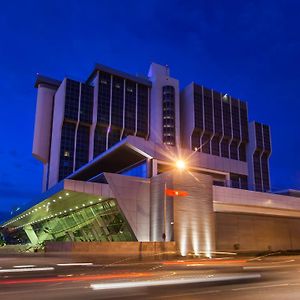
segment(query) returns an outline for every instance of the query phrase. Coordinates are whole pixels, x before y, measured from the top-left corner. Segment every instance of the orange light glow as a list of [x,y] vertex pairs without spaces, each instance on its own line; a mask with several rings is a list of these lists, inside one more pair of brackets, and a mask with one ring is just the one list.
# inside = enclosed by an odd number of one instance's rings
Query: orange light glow
[[165,189],[167,190],[165,192],[167,196],[188,196],[188,192],[184,191],[176,190],[169,189]]

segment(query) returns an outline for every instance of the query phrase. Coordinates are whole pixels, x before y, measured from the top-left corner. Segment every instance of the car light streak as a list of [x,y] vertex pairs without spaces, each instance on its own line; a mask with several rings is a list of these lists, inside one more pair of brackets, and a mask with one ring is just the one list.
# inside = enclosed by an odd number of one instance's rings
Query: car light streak
[[61,263],[57,264],[57,266],[90,266],[94,264],[92,263]]
[[30,272],[43,271],[47,271],[54,270],[54,268],[52,267],[46,267],[42,268],[27,268],[11,269],[2,269],[1,268],[0,273],[9,273],[26,272]]
[[13,268],[32,268],[37,266],[35,265],[15,265],[17,266],[13,266]]
[[94,290],[120,289],[125,288],[147,287],[154,286],[172,285],[179,284],[205,283],[209,282],[228,281],[236,280],[255,279],[261,278],[261,275],[257,273],[250,274],[236,274],[218,275],[213,277],[195,278],[181,278],[175,279],[153,280],[141,281],[127,282],[111,283],[91,284],[90,287]]
[[23,279],[16,279],[0,280],[0,285],[21,284],[47,283],[71,282],[84,281],[104,280],[115,279],[127,279],[132,278],[149,277],[153,275],[153,273],[148,272],[150,273],[128,273],[110,274],[104,275],[106,274],[90,275],[85,276],[67,277],[62,277],[64,278],[58,277],[39,278]]
[[247,260],[207,260],[203,261],[166,261],[161,263],[164,265],[184,265],[189,266],[206,265],[214,265],[233,264],[243,264],[247,262]]

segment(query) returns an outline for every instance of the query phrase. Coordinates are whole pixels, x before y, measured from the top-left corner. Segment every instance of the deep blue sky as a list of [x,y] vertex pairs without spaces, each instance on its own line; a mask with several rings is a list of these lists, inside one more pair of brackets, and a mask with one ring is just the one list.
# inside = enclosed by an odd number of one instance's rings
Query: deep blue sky
[[182,87],[193,81],[248,101],[250,121],[254,119],[271,125],[273,145],[273,152],[271,162],[271,181],[274,188],[292,187],[300,189],[300,162],[298,150],[300,146],[300,101],[299,97],[300,75],[300,28],[299,24],[300,1],[161,1],[52,1],[2,1],[0,15],[0,111],[1,133],[0,156],[0,211],[9,208],[15,203],[29,200],[41,190],[41,165],[32,158],[31,154],[36,98],[36,91],[33,87],[36,72],[60,79],[66,76],[83,80],[88,76],[96,62],[101,63],[131,73],[146,74],[150,63],[155,62],[170,65],[171,75],[179,79]]

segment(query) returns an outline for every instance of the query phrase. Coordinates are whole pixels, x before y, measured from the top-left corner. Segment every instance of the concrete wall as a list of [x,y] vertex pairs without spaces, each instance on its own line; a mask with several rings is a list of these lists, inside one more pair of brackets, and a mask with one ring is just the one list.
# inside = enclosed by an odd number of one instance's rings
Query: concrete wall
[[296,217],[300,218],[300,202],[298,197],[288,196],[285,195],[257,192],[246,190],[230,188],[225,187],[213,186],[213,203],[215,212],[241,213],[256,214],[261,214],[275,216]]
[[174,173],[173,185],[175,190],[187,192],[187,196],[174,197],[174,236],[179,252],[184,256],[190,253],[205,255],[205,256],[210,257],[215,250],[215,230],[213,206],[212,195],[212,177],[204,174],[178,171]]
[[152,83],[150,108],[151,112],[150,117],[151,118],[150,123],[151,125],[150,140],[156,143],[162,144],[163,128],[163,121],[162,114],[163,110],[162,101],[162,90],[163,86],[173,86],[175,90],[175,116],[176,146],[180,145],[180,102],[179,82],[177,79],[170,77],[169,72],[169,68],[155,63],[152,63],[148,72],[148,76]]
[[150,180],[131,176],[125,176],[118,174],[104,173],[106,179],[116,199],[118,204],[128,223],[135,235],[138,241],[149,241],[150,239],[149,235],[150,231],[149,225],[150,213]]
[[[217,251],[246,251],[291,250],[300,249],[300,219],[294,218],[245,214],[229,213],[216,213],[216,247]],[[238,246],[235,249],[234,245]]]
[[109,242],[46,242],[45,251],[48,252],[58,252],[85,253],[91,253],[103,256],[111,256],[124,257],[128,256],[145,257],[149,256],[150,257],[162,255],[162,254],[167,252],[171,255],[176,255],[175,242]]
[[49,153],[51,133],[52,119],[53,100],[56,89],[43,84],[39,84],[38,88],[37,97],[36,112],[35,117],[34,136],[32,153],[34,157],[43,162],[44,164],[48,162],[49,158]]
[[64,115],[65,98],[66,86],[66,79],[64,79],[57,91],[55,95],[54,102],[53,122],[52,131],[52,135],[51,140],[52,138],[50,153],[50,159],[49,180],[49,184],[48,189],[55,185],[58,181],[59,175],[60,153],[61,137]]

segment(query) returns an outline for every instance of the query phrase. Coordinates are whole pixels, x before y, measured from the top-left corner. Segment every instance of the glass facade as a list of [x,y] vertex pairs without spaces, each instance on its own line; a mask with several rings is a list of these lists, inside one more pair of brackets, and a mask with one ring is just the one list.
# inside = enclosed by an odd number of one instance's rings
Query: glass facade
[[80,108],[80,122],[86,123],[88,124],[92,124],[93,106],[93,91],[94,91],[93,87],[85,84],[81,84],[81,89]]
[[143,178],[147,178],[147,166],[145,162],[141,164],[140,164],[120,173],[123,175],[130,176],[140,177]]
[[77,130],[76,149],[76,155],[75,170],[76,170],[88,162],[89,154],[89,138],[90,130],[89,126],[79,125]]
[[75,131],[76,125],[72,123],[65,122],[62,127],[61,138],[60,154],[59,175],[59,180],[61,180],[69,175],[73,172],[74,152]]
[[65,105],[65,109],[64,113],[66,119],[74,121],[77,121],[78,117],[79,99],[80,83],[76,81],[68,79],[66,81],[66,86]]
[[[33,229],[37,236],[43,243],[46,241],[80,241],[84,242],[95,241],[137,241],[135,236],[119,208],[115,199],[111,198],[95,203],[91,200],[89,204],[85,205],[73,210],[67,209],[59,214],[51,215],[43,221],[32,224]],[[10,240],[5,239],[9,243],[17,243],[24,244],[30,242],[27,236],[22,228],[20,228],[9,234]]]
[[176,142],[175,118],[175,90],[173,86],[165,86],[162,88],[162,92],[163,114],[162,112],[163,120],[163,143],[170,146],[175,146]]
[[194,130],[191,139],[192,150],[199,149],[201,152],[217,156],[219,156],[236,160],[246,161],[246,145],[248,141],[248,116],[246,103],[230,97],[226,94],[222,96],[222,94],[213,90],[194,84]]

